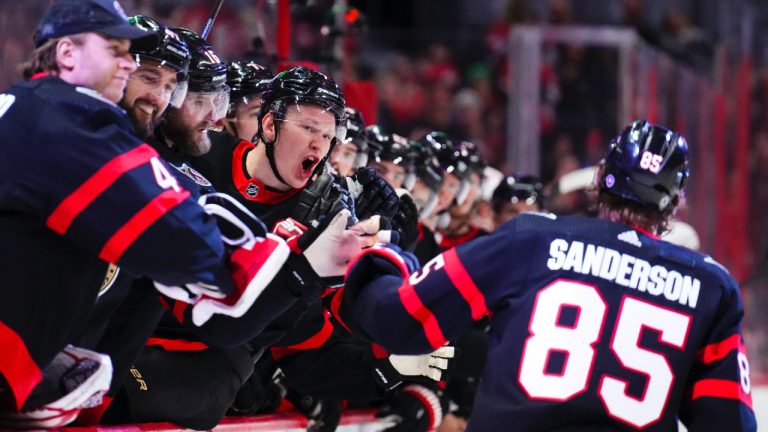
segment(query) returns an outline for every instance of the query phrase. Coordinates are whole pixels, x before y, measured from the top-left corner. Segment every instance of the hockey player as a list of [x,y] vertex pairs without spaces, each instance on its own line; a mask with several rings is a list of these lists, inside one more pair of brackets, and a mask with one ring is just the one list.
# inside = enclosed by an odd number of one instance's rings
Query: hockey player
[[544,197],[543,186],[540,180],[536,176],[522,175],[517,175],[513,176],[508,176],[501,181],[492,194],[491,202],[497,227],[521,213],[528,211],[538,212],[546,209],[542,206]]
[[[258,295],[260,281],[253,281],[259,266],[253,262],[260,247],[234,246],[226,250],[215,217],[211,216],[181,188],[153,149],[142,143],[134,133],[126,113],[117,107],[130,73],[137,68],[128,50],[132,42],[148,34],[130,25],[117,0],[63,0],[53,4],[44,15],[34,39],[36,47],[23,72],[28,81],[13,86],[0,96],[0,140],[4,156],[0,162],[2,225],[0,233],[4,247],[0,264],[13,300],[0,304],[0,332],[4,349],[0,365],[1,422],[26,427],[63,425],[72,420],[82,407],[97,404],[108,385],[112,371],[108,357],[67,345],[82,332],[107,273],[118,266],[130,274],[151,277],[168,296],[191,303],[192,312],[237,315],[245,312]],[[46,272],[29,268],[36,263],[45,263]],[[234,280],[230,268],[242,268]]]
[[741,330],[743,311],[738,285],[723,267],[712,258],[657,239],[675,210],[688,177],[688,146],[682,135],[642,120],[631,124],[614,139],[596,178],[599,189],[599,219],[531,213],[518,215],[491,234],[442,253],[417,273],[409,274],[409,257],[386,248],[368,250],[352,263],[347,276],[343,315],[348,323],[394,352],[423,352],[439,346],[488,313],[493,312],[489,355],[468,431],[519,430],[676,430],[678,418],[692,431],[755,431],[748,362]]
[[441,230],[441,237],[440,248],[445,250],[484,235],[488,235],[488,232],[471,224],[471,218],[475,205],[480,198],[481,189],[484,178],[484,173],[487,163],[480,155],[475,144],[467,141],[459,143],[460,151],[459,158],[463,159],[468,167],[468,190],[461,204],[453,205],[449,210],[450,220],[447,226]]
[[408,173],[412,171],[413,164],[407,140],[400,135],[387,133],[378,125],[372,125],[365,128],[365,133],[368,143],[368,166],[375,168],[383,178],[396,189],[404,187]]
[[346,137],[334,146],[329,161],[334,170],[341,176],[350,176],[354,175],[357,169],[366,166],[368,158],[367,151],[368,146],[366,136],[364,132],[365,124],[361,113],[357,110],[348,106],[345,110],[347,119],[346,130]]
[[175,108],[180,108],[185,99],[188,86],[188,73],[190,58],[189,49],[178,33],[148,17],[139,15],[130,18],[130,22],[138,28],[155,33],[157,37],[132,46],[130,51],[138,68],[130,76],[120,106],[126,110],[138,135],[145,140],[154,134],[154,130],[160,123],[163,115],[169,105]]
[[261,104],[261,95],[267,88],[274,75],[270,70],[253,62],[235,61],[227,64],[227,84],[230,88],[229,105],[224,126],[227,132],[240,140],[251,141],[258,132],[259,122],[259,115]]

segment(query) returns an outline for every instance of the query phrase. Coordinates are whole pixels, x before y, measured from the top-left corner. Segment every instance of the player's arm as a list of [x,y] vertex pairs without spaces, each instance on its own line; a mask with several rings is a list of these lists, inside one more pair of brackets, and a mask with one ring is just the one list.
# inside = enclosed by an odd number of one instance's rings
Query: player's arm
[[719,319],[707,336],[704,347],[697,352],[697,361],[688,380],[689,384],[686,398],[680,410],[680,418],[690,431],[756,431],[756,420],[752,405],[751,383],[749,373],[749,365],[742,332],[743,307],[737,284],[728,277],[727,286],[718,313]]
[[412,273],[413,266],[408,264],[413,256],[406,253],[399,254],[390,248],[370,248],[350,264],[345,283],[344,301],[339,310],[340,319],[356,333],[383,346],[392,353],[424,353],[438,349],[450,339],[457,336],[475,321],[485,317],[500,300],[518,290],[525,272],[515,266],[531,251],[527,251],[524,239],[515,240],[514,223],[510,223],[497,232],[442,253],[424,265],[422,269]]
[[38,155],[39,172],[46,173],[47,179],[38,174],[27,176],[24,180],[32,191],[45,191],[40,194],[25,198],[44,208],[44,222],[48,228],[95,254],[104,261],[116,264],[131,274],[149,277],[167,284],[174,284],[195,282],[216,283],[225,253],[215,219],[203,211],[189,191],[182,188],[154,149],[133,137],[119,124],[124,119],[105,115],[101,123],[88,130],[68,130],[60,137],[42,137],[50,140],[67,141],[59,146],[48,146],[40,152],[53,150],[54,154]]
[[289,328],[295,325],[298,317],[305,313],[308,299],[315,297],[322,291],[322,287],[306,259],[302,255],[291,254],[283,266],[249,309],[241,316],[237,318],[220,314],[214,314],[206,322],[199,326],[194,323],[193,316],[194,308],[188,303],[161,296],[161,301],[169,312],[182,324],[209,345],[231,347],[257,339],[256,345],[265,346],[273,343]]

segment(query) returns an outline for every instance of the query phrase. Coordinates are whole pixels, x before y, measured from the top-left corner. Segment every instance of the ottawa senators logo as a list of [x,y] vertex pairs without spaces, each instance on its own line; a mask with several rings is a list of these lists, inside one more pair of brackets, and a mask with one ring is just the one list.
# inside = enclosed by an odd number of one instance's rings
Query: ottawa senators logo
[[244,189],[244,193],[247,197],[252,198],[256,198],[259,192],[259,186],[256,185],[252,183],[251,183]]
[[196,170],[185,163],[180,167],[178,167],[179,171],[180,171],[190,178],[197,184],[204,187],[212,187],[212,185],[208,179]]

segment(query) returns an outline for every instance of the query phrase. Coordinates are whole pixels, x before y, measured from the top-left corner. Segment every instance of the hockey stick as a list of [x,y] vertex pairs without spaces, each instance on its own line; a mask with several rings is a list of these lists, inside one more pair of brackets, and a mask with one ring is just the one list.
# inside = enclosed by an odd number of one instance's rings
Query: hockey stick
[[205,24],[201,32],[200,37],[205,41],[211,30],[213,24],[220,10],[224,0],[216,0],[216,1],[211,11],[210,15]]

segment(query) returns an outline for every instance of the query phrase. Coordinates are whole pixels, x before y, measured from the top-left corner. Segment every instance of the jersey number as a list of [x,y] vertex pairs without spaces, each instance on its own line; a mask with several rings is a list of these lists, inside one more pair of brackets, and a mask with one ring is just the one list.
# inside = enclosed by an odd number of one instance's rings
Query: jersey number
[[156,157],[152,157],[150,160],[153,171],[157,184],[163,189],[172,189],[177,192],[180,192],[180,188],[178,184],[177,180],[167,169],[160,160]]
[[[531,318],[529,338],[525,342],[518,380],[531,399],[566,401],[586,391],[596,354],[594,347],[603,332],[607,307],[594,285],[568,280],[557,280],[538,293]],[[626,295],[619,310],[610,345],[613,353],[623,367],[647,377],[647,383],[643,395],[638,397],[627,394],[628,382],[605,373],[600,379],[598,393],[609,415],[639,428],[649,425],[661,417],[674,380],[674,375],[666,358],[660,353],[641,347],[639,343],[645,329],[657,330],[660,342],[678,349],[683,349],[687,338],[691,317],[681,313],[654,305]],[[563,354],[563,364],[558,372],[548,371],[548,364],[556,353]],[[572,324],[561,323],[561,317],[566,307],[576,311]]]

